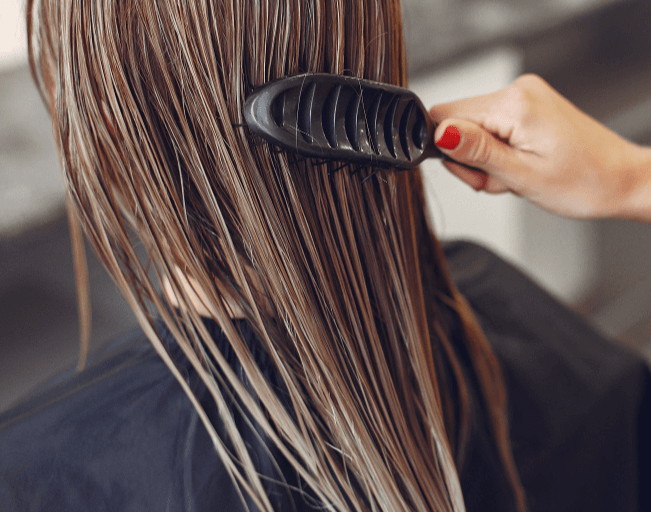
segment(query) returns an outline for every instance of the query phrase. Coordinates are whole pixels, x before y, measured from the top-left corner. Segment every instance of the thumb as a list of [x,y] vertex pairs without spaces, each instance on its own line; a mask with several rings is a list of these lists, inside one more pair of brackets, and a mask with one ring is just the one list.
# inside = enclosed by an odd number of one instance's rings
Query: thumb
[[466,166],[484,171],[489,174],[498,173],[509,167],[509,163],[513,164],[513,148],[495,137],[479,125],[468,120],[456,119],[446,119],[436,129],[434,135],[435,144],[442,152],[453,160]]

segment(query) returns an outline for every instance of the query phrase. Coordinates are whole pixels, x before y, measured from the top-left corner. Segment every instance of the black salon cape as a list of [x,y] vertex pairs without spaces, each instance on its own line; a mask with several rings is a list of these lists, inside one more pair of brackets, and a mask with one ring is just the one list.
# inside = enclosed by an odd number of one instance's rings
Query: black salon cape
[[[509,392],[512,447],[531,511],[579,511],[604,512],[651,511],[647,489],[651,487],[649,430],[651,407],[648,368],[640,358],[602,338],[573,313],[558,303],[522,274],[487,250],[469,243],[459,242],[444,246],[455,281],[472,306],[504,368]],[[0,416],[0,511],[136,511],[246,511],[187,396],[139,330],[106,347],[85,372],[63,374],[22,404]],[[478,424],[473,432],[468,458],[460,474],[468,512],[513,511],[513,502],[484,425]],[[310,498],[269,482],[266,489],[276,510],[312,510]],[[280,478],[261,445],[240,414],[233,412],[260,472],[273,478]],[[205,389],[163,327],[160,333],[211,416],[217,417]],[[239,320],[238,324],[270,382],[282,389],[249,327]],[[239,367],[217,325],[210,325],[217,343],[237,372]],[[302,486],[285,460],[272,449],[288,485]]]

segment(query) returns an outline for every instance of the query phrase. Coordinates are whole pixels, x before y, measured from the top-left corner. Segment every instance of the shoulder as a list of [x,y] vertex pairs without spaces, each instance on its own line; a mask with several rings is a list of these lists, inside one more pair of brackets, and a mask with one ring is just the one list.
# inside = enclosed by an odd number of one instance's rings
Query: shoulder
[[648,444],[637,434],[649,424],[651,403],[649,368],[642,357],[597,332],[585,319],[557,300],[519,270],[489,250],[469,242],[454,242],[443,245],[453,279],[474,310],[494,351],[501,363],[508,388],[512,444],[515,458],[533,510],[573,510],[577,502],[585,510],[636,510],[638,469],[648,466],[651,455]]
[[[176,484],[169,476],[169,470],[183,451],[176,436],[180,430],[188,431],[196,420],[190,405],[181,388],[140,331],[136,331],[112,344],[112,349],[83,372],[66,374],[18,406],[0,416],[0,509],[5,510],[87,510],[91,504],[112,503],[122,510],[151,509],[152,503],[135,503],[144,496],[169,497]],[[153,492],[143,493],[143,488]]]
[[502,363],[513,400],[519,400],[524,392],[531,407],[533,398],[541,409],[554,416],[530,425],[530,436],[547,428],[546,436],[565,437],[587,413],[615,389],[629,387],[629,392],[635,390],[638,396],[648,379],[649,371],[643,358],[615,341],[606,338],[577,313],[556,299],[518,269],[487,249],[468,242],[455,242],[444,246],[453,279],[474,310],[494,351]]

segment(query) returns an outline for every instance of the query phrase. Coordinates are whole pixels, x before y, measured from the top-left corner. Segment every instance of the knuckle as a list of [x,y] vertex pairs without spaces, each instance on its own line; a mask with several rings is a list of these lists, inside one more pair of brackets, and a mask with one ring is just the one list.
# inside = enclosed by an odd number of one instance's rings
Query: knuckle
[[519,77],[515,80],[514,85],[523,90],[528,91],[533,91],[541,89],[548,86],[547,82],[542,78],[538,75],[532,73],[528,73]]
[[543,97],[547,91],[551,88],[545,80],[539,76],[534,74],[525,74],[518,78],[511,86],[511,93],[524,105],[535,102],[538,98]]
[[490,145],[486,136],[480,136],[473,142],[475,143],[469,145],[468,152],[468,157],[472,162],[480,167],[486,165],[491,161],[492,151],[491,145]]
[[514,119],[521,122],[526,121],[537,109],[541,99],[545,97],[546,89],[551,88],[540,76],[533,74],[526,74],[519,77],[507,90],[507,100],[510,107],[510,111]]

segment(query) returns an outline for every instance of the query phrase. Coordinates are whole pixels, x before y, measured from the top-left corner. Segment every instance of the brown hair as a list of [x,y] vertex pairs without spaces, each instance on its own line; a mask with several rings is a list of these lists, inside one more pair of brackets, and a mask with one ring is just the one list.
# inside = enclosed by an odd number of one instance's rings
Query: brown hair
[[[362,184],[360,180],[374,170],[345,168],[333,173],[338,163],[320,164],[257,142],[243,126],[242,104],[254,87],[279,77],[312,71],[346,74],[405,86],[406,76],[400,6],[398,0],[31,0],[27,3],[30,56],[34,76],[49,106],[73,213],[79,218],[88,239],[132,307],[146,334],[192,400],[230,474],[262,510],[273,509],[227,406],[224,389],[230,389],[328,510],[463,511],[464,507],[456,467],[463,460],[470,419],[469,381],[477,380],[495,444],[520,510],[526,509],[508,443],[505,392],[499,366],[468,306],[451,281],[439,246],[427,222],[421,178],[418,172],[383,172]],[[229,452],[156,333],[152,309],[162,318],[212,394],[233,447]],[[244,340],[228,316],[226,297],[237,303],[273,362],[293,405],[288,411],[261,372]],[[206,294],[205,307],[224,332],[243,367],[253,392],[248,391],[217,349],[179,277],[177,267]],[[175,310],[158,294],[157,285],[167,279],[181,306]],[[144,243],[150,259],[140,263],[134,247]],[[458,354],[466,354],[473,366],[464,371]]]

